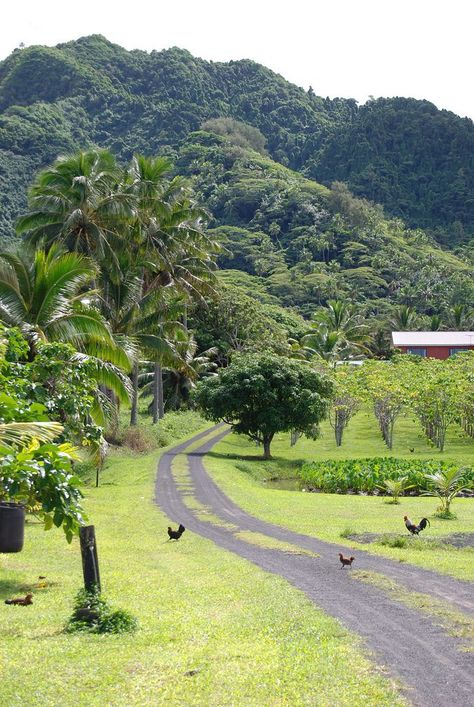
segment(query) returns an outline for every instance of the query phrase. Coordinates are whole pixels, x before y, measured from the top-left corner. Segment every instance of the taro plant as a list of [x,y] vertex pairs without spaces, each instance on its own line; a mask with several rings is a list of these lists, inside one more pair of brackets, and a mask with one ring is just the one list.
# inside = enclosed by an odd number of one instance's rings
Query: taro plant
[[410,484],[407,476],[404,476],[397,479],[386,479],[382,485],[379,485],[379,488],[390,495],[393,499],[387,503],[395,504],[399,504],[399,498],[401,494],[402,496],[407,489],[413,488],[414,484]]
[[447,519],[455,518],[455,514],[451,513],[451,504],[456,496],[460,493],[468,490],[473,487],[472,477],[470,480],[466,468],[449,467],[446,469],[439,468],[435,473],[427,474],[426,477],[428,485],[428,489],[423,495],[437,496],[440,501],[440,506],[438,507],[436,516]]

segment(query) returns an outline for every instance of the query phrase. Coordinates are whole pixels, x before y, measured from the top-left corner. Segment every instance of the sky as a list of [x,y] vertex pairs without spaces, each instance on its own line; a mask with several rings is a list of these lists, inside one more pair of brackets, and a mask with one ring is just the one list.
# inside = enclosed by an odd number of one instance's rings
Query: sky
[[310,85],[319,96],[354,98],[362,103],[372,96],[406,96],[429,100],[437,106],[474,119],[474,94],[472,90],[474,5],[471,0],[287,0],[137,0],[121,4],[121,0],[83,0],[79,3],[69,3],[65,0],[21,0],[2,7],[0,26],[0,60],[22,43],[53,45],[97,33],[128,49],[159,50],[175,46],[187,49],[196,56],[215,61],[248,58],[263,64],[306,90]]

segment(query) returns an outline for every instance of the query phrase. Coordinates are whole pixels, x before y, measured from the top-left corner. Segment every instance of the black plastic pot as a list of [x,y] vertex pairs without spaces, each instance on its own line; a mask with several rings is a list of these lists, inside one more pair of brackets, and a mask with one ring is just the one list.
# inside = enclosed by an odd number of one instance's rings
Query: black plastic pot
[[0,553],[14,553],[19,552],[23,549],[24,537],[25,511],[24,506],[16,503],[0,502]]

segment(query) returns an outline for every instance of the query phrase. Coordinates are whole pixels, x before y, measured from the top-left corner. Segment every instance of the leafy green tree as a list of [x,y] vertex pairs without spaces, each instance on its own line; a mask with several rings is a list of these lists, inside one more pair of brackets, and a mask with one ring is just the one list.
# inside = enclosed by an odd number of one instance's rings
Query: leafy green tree
[[334,396],[331,403],[329,418],[335,434],[336,446],[342,446],[343,433],[352,418],[359,410],[362,396],[359,386],[359,379],[352,367],[345,364],[336,367],[334,371],[333,378],[335,387]]
[[449,426],[459,420],[462,402],[461,395],[461,382],[454,373],[454,370],[449,361],[427,358],[412,362],[409,383],[409,391],[411,406],[419,419],[426,436],[440,451],[444,451],[447,430]]
[[271,312],[256,300],[242,293],[238,288],[231,286],[219,287],[215,296],[199,303],[190,317],[190,324],[195,333],[199,349],[206,350],[216,347],[218,351],[216,362],[220,365],[227,365],[232,358],[235,352],[270,351],[283,354],[287,348],[287,338],[285,329],[270,316]]
[[392,450],[394,427],[395,423],[403,408],[408,402],[406,367],[408,363],[404,357],[399,357],[399,359],[390,361],[379,361],[371,360],[365,361],[356,373],[359,380],[359,389],[364,398],[371,403],[383,438],[388,448]]
[[279,357],[269,354],[248,354],[235,357],[228,368],[220,370],[217,376],[202,380],[197,387],[196,400],[206,418],[216,422],[224,421],[232,425],[233,430],[246,435],[263,445],[264,459],[269,459],[271,443],[276,432],[295,431],[314,438],[318,432],[318,424],[326,416],[333,387],[329,378],[298,361]]
[[224,136],[236,145],[252,149],[264,155],[266,154],[265,147],[266,140],[263,134],[257,128],[229,117],[221,117],[205,121],[201,126],[202,130]]
[[457,384],[457,396],[458,416],[456,421],[460,424],[467,435],[472,438],[474,437],[474,351],[465,351],[452,356],[448,359],[447,364]]
[[73,474],[72,462],[78,459],[76,450],[69,442],[57,443],[52,440],[64,433],[63,425],[49,419],[55,415],[49,411],[49,406],[36,400],[37,382],[32,374],[32,363],[21,364],[7,360],[5,354],[11,345],[4,329],[0,328],[0,499],[23,503],[36,512],[44,522],[46,529],[63,526],[68,543],[84,522],[80,501],[82,495],[78,487],[79,481]]
[[89,259],[77,253],[64,253],[56,246],[52,246],[47,254],[43,249],[32,253],[25,251],[20,254],[5,253],[0,255],[0,320],[8,326],[18,327],[29,342],[29,356],[32,360],[38,352],[40,342],[60,342],[69,343],[80,351],[76,355],[76,362],[88,360],[88,372],[98,385],[102,384],[113,390],[116,396],[123,401],[128,400],[128,388],[123,372],[130,369],[130,361],[125,349],[114,340],[109,327],[99,311],[90,305],[84,291],[97,273],[97,269]]

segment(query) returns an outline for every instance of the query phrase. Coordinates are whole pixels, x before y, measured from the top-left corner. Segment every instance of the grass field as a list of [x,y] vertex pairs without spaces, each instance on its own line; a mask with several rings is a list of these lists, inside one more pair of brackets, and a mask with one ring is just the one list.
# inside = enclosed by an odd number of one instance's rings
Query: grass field
[[[0,557],[0,621],[3,639],[0,643],[0,687],[2,707],[22,705],[204,705],[301,705],[394,706],[402,703],[390,681],[375,671],[356,640],[311,604],[304,595],[280,579],[188,532],[179,543],[166,543],[168,519],[151,503],[158,451],[139,456],[123,451],[113,453],[102,475],[100,488],[87,487],[85,503],[90,522],[96,526],[102,583],[105,594],[114,607],[127,609],[139,619],[139,630],[133,635],[111,636],[65,635],[62,628],[71,612],[74,595],[83,583],[77,539],[69,547],[59,531],[44,532],[39,524],[28,523],[24,552]],[[38,575],[47,575],[48,588],[35,590],[33,607],[4,606],[3,599],[23,593],[36,583]],[[192,432],[187,416],[168,417],[168,438]],[[194,428],[202,423],[192,418]]]
[[[474,549],[444,549],[437,540],[454,533],[474,533],[474,499],[459,498],[454,501],[452,509],[457,515],[457,520],[443,520],[433,517],[438,503],[434,497],[401,497],[399,505],[387,504],[385,498],[377,497],[308,493],[265,488],[264,479],[292,477],[303,461],[333,458],[345,458],[390,455],[381,439],[373,415],[361,412],[352,422],[347,431],[341,448],[336,448],[332,431],[326,422],[322,428],[322,438],[313,442],[302,437],[294,447],[290,447],[288,434],[277,435],[272,445],[273,459],[265,462],[259,458],[259,450],[243,436],[232,435],[221,441],[205,459],[205,466],[225,492],[239,505],[252,514],[290,529],[346,546],[363,549],[401,561],[409,562],[463,579],[474,580]],[[450,459],[462,464],[474,464],[474,443],[452,430],[448,438],[446,451],[442,454],[428,447],[411,418],[401,418],[396,426],[393,456],[408,458],[433,458]],[[375,543],[362,545],[342,536],[355,533],[406,533],[403,520],[405,514],[416,520],[424,516],[430,517],[431,526],[417,541],[404,548],[394,548]]]

